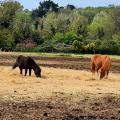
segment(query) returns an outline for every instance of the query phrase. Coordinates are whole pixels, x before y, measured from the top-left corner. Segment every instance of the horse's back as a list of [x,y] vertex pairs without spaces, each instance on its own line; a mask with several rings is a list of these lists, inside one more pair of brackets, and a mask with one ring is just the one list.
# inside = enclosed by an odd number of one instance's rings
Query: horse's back
[[101,57],[101,55],[97,54],[95,55],[91,58],[91,63],[96,65],[97,66],[101,66],[102,62]]
[[16,60],[18,64],[18,66],[24,69],[25,68],[31,68],[34,64],[35,66],[35,61],[30,57],[28,56],[26,57],[22,55],[18,56],[17,60]]

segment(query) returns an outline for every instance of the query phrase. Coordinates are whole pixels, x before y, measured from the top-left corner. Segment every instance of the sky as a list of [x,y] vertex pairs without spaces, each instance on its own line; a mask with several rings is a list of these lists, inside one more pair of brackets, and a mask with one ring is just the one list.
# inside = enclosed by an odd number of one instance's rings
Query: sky
[[[107,6],[111,4],[118,5],[120,5],[120,0],[51,0],[54,1],[56,4],[57,2],[59,6],[65,6],[69,4],[71,4],[77,7],[83,8],[86,7],[90,6],[94,7],[103,6]],[[39,6],[39,2],[43,1],[45,0],[16,0],[18,1],[23,5],[25,9],[27,9],[31,10],[37,8]]]

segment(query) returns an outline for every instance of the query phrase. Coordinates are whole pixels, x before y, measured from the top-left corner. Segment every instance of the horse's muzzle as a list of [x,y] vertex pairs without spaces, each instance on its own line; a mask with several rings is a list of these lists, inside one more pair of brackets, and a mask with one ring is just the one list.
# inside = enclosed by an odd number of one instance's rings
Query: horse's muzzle
[[40,77],[41,79],[41,73],[40,75],[36,75],[36,77]]

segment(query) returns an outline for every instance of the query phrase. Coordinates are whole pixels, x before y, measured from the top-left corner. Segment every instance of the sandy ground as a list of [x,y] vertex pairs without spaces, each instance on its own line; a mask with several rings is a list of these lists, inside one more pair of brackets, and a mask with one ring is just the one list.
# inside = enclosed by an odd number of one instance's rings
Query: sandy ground
[[[50,68],[42,67],[42,78],[36,78],[33,71],[31,77],[29,76],[20,75],[19,73],[19,69],[18,68],[14,70],[13,71],[11,67],[0,66],[0,100],[3,101],[16,101],[33,100],[37,100],[41,98],[48,98],[52,96],[56,93],[72,94],[76,96],[79,92],[79,95],[88,94],[96,96],[96,97],[101,95],[104,94],[116,94],[120,95],[120,74],[118,73],[110,73],[108,79],[99,80],[97,77],[96,80],[93,80],[91,73],[92,72],[87,71],[73,70],[66,69],[62,69]],[[81,97],[77,98],[80,99],[80,98]]]

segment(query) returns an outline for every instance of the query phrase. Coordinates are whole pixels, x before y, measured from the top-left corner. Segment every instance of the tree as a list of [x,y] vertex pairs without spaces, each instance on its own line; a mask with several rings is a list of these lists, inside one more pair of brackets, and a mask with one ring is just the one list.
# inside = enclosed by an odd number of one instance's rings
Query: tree
[[14,18],[17,11],[23,8],[19,2],[10,0],[6,0],[8,1],[4,1],[0,3],[0,27],[5,28],[9,28],[10,26],[13,27],[12,23],[13,23]]
[[56,27],[54,28],[56,28],[56,32],[60,32],[64,34],[65,33],[69,31],[70,22],[70,18],[69,14],[67,15],[64,13],[59,13],[61,14],[57,14],[56,23],[55,22]]
[[0,48],[13,48],[14,44],[13,34],[12,34],[10,30],[6,29],[2,29],[1,31],[0,29]]
[[75,32],[79,37],[81,35],[85,37],[87,36],[87,26],[88,22],[86,17],[79,15],[80,16],[76,16],[74,19],[74,20],[71,21],[71,23],[70,28],[73,30],[71,31],[75,31]]
[[74,5],[69,5],[68,3],[67,8],[68,9],[72,10],[76,8],[75,7]]
[[38,30],[39,25],[39,21],[37,20],[36,19],[34,23],[35,29],[36,30]]
[[105,34],[104,31],[103,27],[98,27],[96,35],[98,38],[98,39],[102,39],[102,36],[103,38]]
[[43,43],[44,41],[44,40],[40,34],[40,32],[36,30],[37,31],[33,31],[31,37],[32,41],[39,45]]
[[117,54],[119,51],[118,52],[119,48],[119,43],[118,45],[115,41],[111,40],[103,40],[100,46],[99,47],[101,52],[105,54],[105,53],[110,54]]
[[89,25],[92,21],[94,17],[98,12],[98,10],[92,7],[88,7],[86,8],[81,10],[81,14],[87,18],[88,20]]
[[77,34],[75,32],[69,31],[71,32],[67,32],[64,36],[64,43],[67,44],[72,45],[73,41],[77,39],[78,39]]
[[116,7],[117,6],[109,6],[109,10],[108,8],[106,11],[111,17],[115,25],[115,31],[118,32],[120,31],[120,6]]
[[58,5],[52,1],[50,0],[46,0],[48,1],[44,1],[39,3],[39,7],[36,9],[32,11],[32,18],[42,17],[46,15],[49,11],[54,12],[52,11],[57,12],[58,12]]
[[[51,37],[55,35],[56,31],[56,24],[57,14],[53,12],[48,14],[47,15],[47,16],[42,18],[41,22],[42,20],[41,28],[43,32],[42,32],[44,37],[47,38],[49,37],[47,36],[51,36]],[[43,26],[44,26],[44,27],[43,28]],[[47,34],[46,35],[46,33],[47,33]]]
[[105,12],[101,11],[100,13],[95,16],[92,22],[89,27],[89,35],[92,36],[92,37],[98,39],[96,38],[101,39],[104,37],[105,38],[111,38],[113,33],[115,32],[115,28],[114,23],[110,15]]
[[31,12],[27,11],[21,11],[19,12],[18,13],[17,11],[16,16],[14,20],[14,31],[15,43],[19,43],[29,38],[31,38],[32,32],[32,25]]
[[112,37],[113,40],[120,44],[120,33],[118,34],[114,34]]

